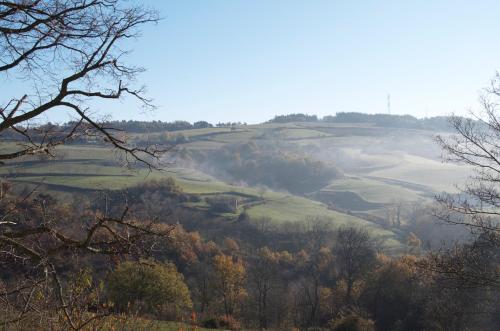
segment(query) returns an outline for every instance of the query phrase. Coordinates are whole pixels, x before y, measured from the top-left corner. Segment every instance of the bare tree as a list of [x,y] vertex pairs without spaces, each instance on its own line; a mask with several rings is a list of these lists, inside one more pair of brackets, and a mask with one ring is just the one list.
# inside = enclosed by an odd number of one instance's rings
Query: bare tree
[[453,285],[463,288],[475,288],[479,287],[494,288],[500,288],[500,186],[500,120],[498,116],[498,109],[500,98],[500,74],[496,74],[490,85],[481,96],[481,110],[477,112],[471,112],[473,118],[452,117],[450,122],[456,132],[452,136],[438,136],[437,140],[443,149],[445,160],[469,166],[473,170],[470,178],[461,189],[461,195],[442,195],[437,198],[442,208],[437,210],[436,214],[440,219],[452,224],[462,225],[470,229],[473,236],[472,242],[458,246],[441,254],[433,255],[432,258],[434,270],[440,272],[449,280],[454,280]]
[[[89,137],[101,139],[124,154],[127,161],[138,161],[151,168],[157,167],[157,161],[163,151],[153,146],[140,148],[128,144],[125,134],[103,124],[89,106],[100,100],[117,100],[127,95],[137,100],[146,108],[153,108],[151,101],[144,96],[144,87],[134,88],[134,79],[144,69],[124,63],[128,52],[122,48],[125,42],[138,36],[140,27],[149,23],[156,23],[159,18],[157,12],[120,0],[15,0],[0,2],[0,74],[5,81],[16,81],[27,90],[0,101],[0,137],[15,136],[17,144],[14,151],[0,150],[0,162],[35,154],[51,155],[55,147],[75,139]],[[140,256],[155,246],[153,238],[163,238],[169,234],[171,227],[158,224],[155,220],[150,221],[138,220],[125,209],[121,216],[115,217],[95,212],[79,215],[73,210],[63,210],[36,196],[33,192],[21,198],[6,192],[2,184],[0,203],[0,304],[2,313],[0,326],[19,323],[36,315],[46,319],[53,313],[62,323],[60,329],[80,330],[88,327],[106,311],[99,311],[96,315],[88,314],[90,303],[75,286],[70,273],[80,263],[96,257]],[[40,125],[40,116],[58,111],[70,111],[75,119],[64,126]],[[88,296],[95,302],[95,295],[87,291]],[[41,324],[34,324],[33,328],[39,329]]]
[[[116,0],[15,0],[0,2],[0,74],[3,79],[13,80],[26,87],[26,92],[0,100],[0,135],[15,133],[24,140],[17,150],[6,153],[0,151],[0,161],[41,153],[50,154],[55,147],[77,137],[88,136],[98,137],[124,153],[129,160],[139,161],[151,166],[151,158],[157,158],[161,151],[154,147],[141,148],[128,146],[125,135],[101,123],[89,106],[97,100],[118,99],[128,95],[138,100],[147,108],[154,107],[144,95],[144,87],[133,88],[133,80],[144,68],[129,65],[124,62],[128,52],[122,48],[125,41],[137,37],[141,25],[157,22],[159,18],[157,12]],[[74,120],[62,130],[55,131],[52,126],[37,126],[36,121],[40,116],[55,111],[68,111],[74,115]]]
[[254,258],[254,262],[249,270],[249,279],[250,287],[252,291],[252,295],[257,307],[257,313],[260,329],[266,329],[269,327],[271,316],[272,297],[276,295],[276,291],[279,286],[279,269],[280,257],[279,253],[271,251],[266,246],[258,251],[257,255]]
[[475,231],[499,233],[500,229],[499,225],[500,189],[498,185],[500,181],[500,121],[497,114],[500,97],[500,74],[497,74],[481,97],[481,110],[477,112],[471,112],[472,118],[466,118],[455,116],[451,117],[450,122],[455,131],[455,135],[447,136],[438,136],[437,141],[443,149],[445,161],[468,165],[474,171],[469,180],[461,190],[463,194],[459,197],[447,195],[438,197],[438,201],[444,205],[446,209],[454,212],[453,214],[443,213],[438,215],[450,223],[465,225]]
[[346,285],[346,301],[348,304],[352,303],[352,293],[355,283],[361,279],[368,272],[375,262],[375,251],[373,242],[368,232],[361,229],[350,227],[344,227],[337,230],[335,244],[333,248],[333,252],[338,269],[338,274],[340,279],[345,281]]
[[[57,207],[55,203],[38,198],[27,197],[20,199],[16,196],[5,195],[0,201],[0,263],[2,270],[0,274],[0,305],[7,314],[0,319],[0,325],[10,324],[20,322],[36,313],[55,313],[63,316],[64,328],[78,330],[92,321],[109,313],[105,310],[100,310],[97,315],[90,316],[80,315],[78,319],[73,315],[77,304],[82,304],[74,294],[75,288],[71,281],[71,273],[79,272],[79,263],[103,260],[111,261],[122,256],[138,258],[147,254],[155,247],[157,241],[168,236],[173,227],[153,221],[140,220],[129,214],[127,207],[120,217],[113,217],[97,212],[85,211],[82,215],[69,206]],[[99,305],[98,299],[93,305]],[[84,303],[90,305],[90,301]]]

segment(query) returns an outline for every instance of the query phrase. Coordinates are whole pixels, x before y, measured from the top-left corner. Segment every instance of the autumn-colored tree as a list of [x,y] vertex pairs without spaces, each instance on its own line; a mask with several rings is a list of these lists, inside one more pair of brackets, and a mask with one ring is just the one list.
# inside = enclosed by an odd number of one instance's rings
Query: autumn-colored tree
[[200,248],[198,263],[194,264],[191,269],[192,276],[190,279],[190,283],[192,290],[192,294],[198,309],[200,313],[204,314],[208,312],[211,307],[215,297],[215,290],[213,266],[213,258],[220,253],[220,249],[215,242],[211,241],[203,244]]
[[272,299],[273,292],[278,285],[279,287],[279,265],[281,256],[279,252],[275,252],[266,247],[264,247],[258,251],[257,255],[251,269],[249,271],[249,278],[252,290],[253,290],[253,298],[257,305],[257,314],[260,329],[268,329],[269,319],[269,304]]
[[364,230],[350,227],[346,227],[338,230],[336,234],[336,238],[335,245],[333,249],[333,253],[335,257],[335,262],[338,272],[338,277],[346,283],[346,302],[349,303],[352,301],[352,293],[355,283],[363,277],[368,272],[375,262],[375,250],[370,235]]
[[324,277],[328,272],[329,267],[332,260],[332,255],[328,248],[323,247],[318,250],[308,254],[304,251],[300,251],[295,257],[295,265],[297,274],[301,276],[295,284],[295,306],[298,323],[305,327],[315,326],[318,324],[320,315],[324,301]]
[[423,316],[423,311],[426,287],[427,283],[421,272],[416,266],[416,258],[412,256],[406,256],[396,259],[390,258],[384,255],[377,256],[377,265],[368,277],[365,283],[366,284],[360,299],[361,303],[371,315],[376,324],[378,330],[391,330],[398,329],[407,330],[420,330],[425,328]]
[[410,232],[406,239],[406,243],[408,247],[408,253],[413,254],[420,254],[421,246],[422,243],[420,239],[412,232]]
[[120,311],[127,310],[142,313],[155,313],[158,317],[162,317],[165,313],[170,314],[176,314],[192,307],[189,290],[185,283],[183,277],[172,264],[161,264],[146,262],[138,263],[128,262],[124,262],[117,267],[109,276],[106,287],[109,298]]
[[375,331],[375,326],[373,321],[355,313],[351,313],[335,321],[332,324],[331,331]]
[[224,308],[224,313],[227,315],[233,315],[238,312],[239,305],[243,299],[248,295],[245,289],[246,269],[243,263],[240,259],[234,260],[232,256],[221,254],[214,257],[213,263],[218,293],[222,297]]
[[240,248],[238,244],[233,238],[227,237],[226,237],[223,242],[223,247],[226,252],[230,254],[230,253],[234,253],[238,252]]

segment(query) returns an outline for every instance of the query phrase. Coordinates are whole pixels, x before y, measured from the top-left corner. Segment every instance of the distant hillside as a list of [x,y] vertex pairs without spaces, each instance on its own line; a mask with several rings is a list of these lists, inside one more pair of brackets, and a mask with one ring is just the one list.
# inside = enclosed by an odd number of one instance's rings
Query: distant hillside
[[[307,220],[316,217],[325,218],[336,227],[348,224],[369,228],[376,237],[386,240],[384,245],[394,251],[407,239],[399,227],[394,229],[399,209],[406,210],[400,218],[405,222],[409,221],[415,208],[430,202],[443,191],[455,193],[455,184],[463,183],[468,175],[468,169],[452,164],[443,164],[440,158],[441,150],[434,142],[434,135],[441,129],[445,118],[419,120],[409,116],[370,115],[355,113],[343,113],[323,118],[297,114],[280,116],[277,121],[253,125],[229,123],[214,126],[207,122],[152,122],[130,121],[109,122],[105,125],[130,131],[128,138],[131,146],[146,146],[150,144],[173,147],[162,159],[163,170],[150,173],[147,168],[138,167],[133,170],[123,168],[121,155],[112,151],[97,139],[76,139],[54,151],[54,158],[41,160],[34,155],[0,165],[0,179],[13,183],[21,193],[42,184],[45,191],[69,202],[99,192],[116,191],[119,197],[125,191],[137,198],[148,202],[153,211],[161,204],[168,205],[182,213],[192,212],[204,219],[216,220],[210,235],[218,233],[220,224],[235,225],[245,218],[257,223],[264,219],[274,227],[290,224],[307,224]],[[16,138],[0,141],[0,148],[13,152],[23,146],[22,135]],[[172,178],[180,191],[158,190],[149,181],[162,181]],[[54,134],[64,134],[68,127],[47,124],[41,131],[52,130]],[[201,225],[187,217],[189,225],[196,229]],[[427,128],[418,130],[417,125]]]
[[[330,115],[320,118],[316,115],[311,115],[299,113],[282,115],[278,115],[265,123],[283,124],[288,123],[334,123],[342,124],[346,123],[355,124],[365,124],[380,127],[415,129],[435,131],[452,131],[449,121],[450,117],[442,116],[419,119],[410,115],[368,114],[353,112],[341,112],[334,115]],[[221,122],[214,124],[204,121],[197,121],[192,123],[180,120],[176,121],[166,122],[158,120],[150,121],[123,120],[121,121],[108,121],[100,124],[104,127],[111,128],[115,130],[133,133],[150,133],[173,132],[200,129],[223,128],[234,128],[247,126],[247,123],[235,122]],[[61,137],[67,135],[74,126],[74,122],[55,124],[50,122],[39,126],[26,129],[33,139],[38,140],[46,139],[49,135],[53,138]],[[1,138],[22,141],[25,137],[21,134],[13,130],[8,130],[2,133]],[[172,136],[167,139],[163,139],[161,143],[172,143]],[[77,138],[73,142],[82,143],[88,142]],[[173,143],[179,143],[174,136]],[[86,129],[82,125],[82,130]]]
[[409,115],[372,114],[359,113],[355,112],[340,112],[335,115],[329,115],[319,118],[315,115],[309,115],[300,113],[283,115],[278,115],[267,122],[272,123],[312,122],[339,123],[357,123],[372,124],[376,126],[383,127],[403,128],[427,130],[440,131],[449,131],[452,129],[450,125],[448,116],[441,116],[419,119],[413,116]]

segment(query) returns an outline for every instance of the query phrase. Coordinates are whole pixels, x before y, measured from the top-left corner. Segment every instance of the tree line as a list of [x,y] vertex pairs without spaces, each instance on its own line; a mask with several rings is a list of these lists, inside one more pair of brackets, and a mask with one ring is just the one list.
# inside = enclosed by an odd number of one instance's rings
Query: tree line
[[422,118],[420,119],[410,115],[380,114],[370,114],[355,112],[338,112],[334,115],[327,115],[321,118],[316,115],[311,115],[299,113],[279,115],[268,121],[270,123],[283,123],[302,122],[325,123],[359,123],[370,124],[381,127],[388,127],[408,129],[417,129],[437,131],[452,131],[453,129],[449,122],[450,116],[439,116]]

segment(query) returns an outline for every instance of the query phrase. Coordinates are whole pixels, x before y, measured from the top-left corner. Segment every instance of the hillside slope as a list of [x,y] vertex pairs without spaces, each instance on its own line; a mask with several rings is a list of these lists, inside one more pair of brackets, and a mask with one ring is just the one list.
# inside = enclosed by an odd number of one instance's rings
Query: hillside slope
[[[237,209],[219,214],[230,220],[235,220],[243,211],[253,219],[267,218],[275,222],[300,222],[312,217],[328,218],[336,226],[348,224],[370,228],[377,236],[387,239],[387,245],[395,245],[400,238],[393,232],[372,221],[383,216],[386,209],[396,203],[409,203],[429,200],[441,191],[450,191],[467,176],[466,168],[440,163],[439,151],[433,143],[434,132],[420,130],[377,127],[369,124],[329,123],[268,123],[257,125],[243,125],[235,127],[190,129],[172,132],[138,133],[132,135],[133,143],[176,141],[175,149],[165,157],[166,167],[160,172],[139,168],[132,170],[121,167],[120,156],[99,145],[73,145],[61,147],[55,159],[48,162],[29,157],[0,167],[0,175],[12,182],[33,185],[42,183],[53,193],[67,196],[79,192],[123,189],[149,180],[172,177],[186,194],[199,195],[198,202],[186,202],[185,207],[210,213],[210,197],[233,197],[239,201]],[[16,142],[2,143],[3,148],[13,148]]]

